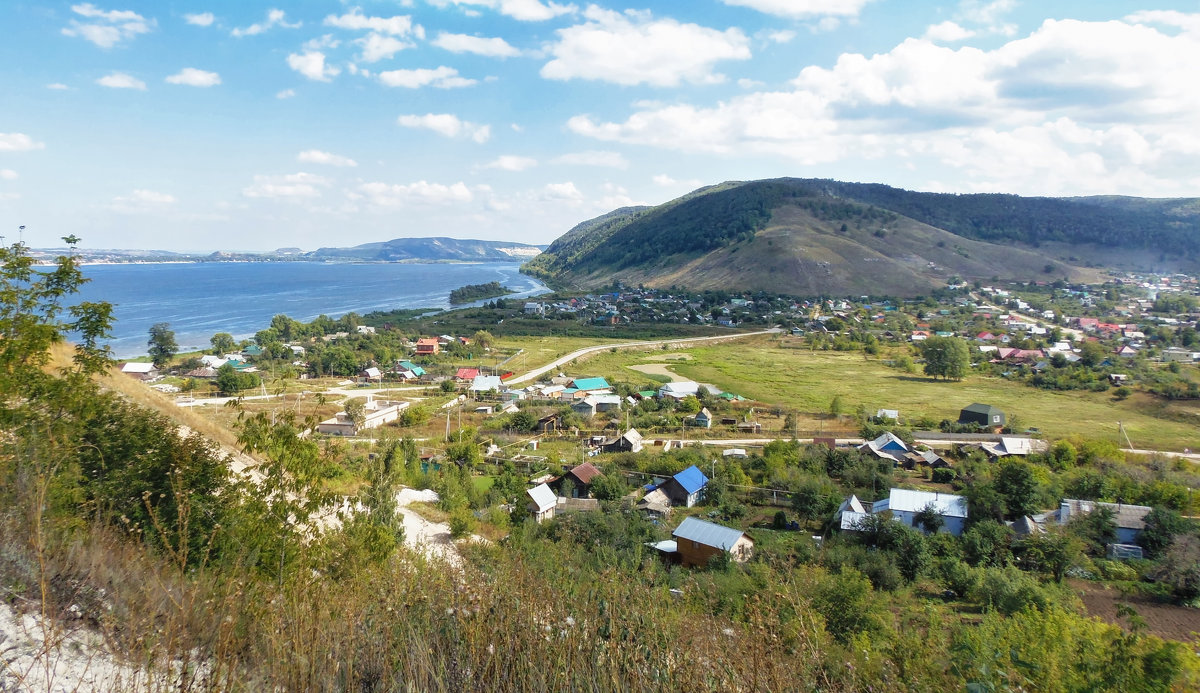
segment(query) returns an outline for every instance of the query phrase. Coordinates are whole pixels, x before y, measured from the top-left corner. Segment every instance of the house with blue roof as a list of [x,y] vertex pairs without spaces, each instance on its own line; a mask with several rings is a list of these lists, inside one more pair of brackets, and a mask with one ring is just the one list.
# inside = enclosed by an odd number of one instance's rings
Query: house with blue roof
[[606,390],[612,389],[604,377],[589,377],[587,378],[576,378],[569,383],[570,388],[584,393]]
[[703,492],[709,480],[697,466],[693,465],[675,475],[663,483],[660,488],[673,505],[691,507],[697,504],[703,496]]

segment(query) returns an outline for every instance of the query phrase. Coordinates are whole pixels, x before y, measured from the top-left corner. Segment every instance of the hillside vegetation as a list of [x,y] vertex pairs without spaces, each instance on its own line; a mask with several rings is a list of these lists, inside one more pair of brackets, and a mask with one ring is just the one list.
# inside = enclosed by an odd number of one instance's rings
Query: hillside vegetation
[[513,242],[457,239],[440,237],[422,238],[398,238],[383,242],[369,243],[347,248],[324,247],[306,255],[314,259],[333,259],[383,261],[521,261],[535,256],[539,250],[537,246]]
[[1095,272],[1077,266],[1083,256],[1093,263],[1168,262],[1174,266],[1196,259],[1195,233],[1200,227],[1195,200],[1138,200],[1134,198],[1026,198],[1010,195],[946,195],[905,191],[881,185],[852,184],[826,180],[778,179],[715,185],[653,208],[626,208],[578,225],[523,267],[526,272],[567,287],[594,288],[617,281],[648,286],[782,291],[805,295],[826,294],[918,295],[945,283],[948,278],[1028,280],[1095,278]]

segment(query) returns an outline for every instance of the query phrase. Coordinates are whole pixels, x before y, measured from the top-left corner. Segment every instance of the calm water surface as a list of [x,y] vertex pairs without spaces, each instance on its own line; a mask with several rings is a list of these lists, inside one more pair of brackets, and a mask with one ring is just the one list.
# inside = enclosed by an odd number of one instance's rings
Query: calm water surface
[[435,264],[295,263],[211,263],[87,265],[82,271],[91,280],[80,290],[80,300],[113,302],[116,320],[110,345],[118,359],[145,354],[149,327],[156,322],[169,322],[183,351],[208,347],[210,337],[217,332],[230,332],[240,340],[268,326],[273,315],[282,314],[307,322],[321,314],[336,317],[349,312],[365,313],[376,310],[449,307],[448,292],[465,285],[496,281],[519,292],[509,298],[519,298],[549,291],[537,280],[519,273],[517,263]]

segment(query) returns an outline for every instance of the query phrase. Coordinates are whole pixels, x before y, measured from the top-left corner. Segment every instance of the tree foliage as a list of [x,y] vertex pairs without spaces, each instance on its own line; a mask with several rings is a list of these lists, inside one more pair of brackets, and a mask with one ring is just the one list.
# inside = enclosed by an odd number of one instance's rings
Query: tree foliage
[[168,365],[179,349],[174,333],[167,322],[160,322],[152,325],[149,330],[148,351],[156,368],[163,368]]
[[965,376],[970,366],[970,354],[966,341],[956,337],[949,337],[931,336],[922,343],[922,354],[925,360],[924,374],[938,378],[960,380]]

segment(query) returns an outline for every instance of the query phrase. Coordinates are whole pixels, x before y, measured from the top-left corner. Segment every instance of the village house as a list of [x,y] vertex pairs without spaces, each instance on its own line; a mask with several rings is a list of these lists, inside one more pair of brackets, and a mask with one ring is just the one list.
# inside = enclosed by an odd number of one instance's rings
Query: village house
[[557,504],[557,497],[553,491],[545,482],[535,487],[526,491],[529,500],[527,504],[528,511],[537,523],[553,518]]
[[672,534],[681,564],[685,566],[706,566],[713,557],[725,553],[732,560],[739,563],[748,561],[753,554],[754,541],[744,532],[693,517],[687,517]]
[[364,430],[372,429],[395,420],[399,418],[401,412],[410,406],[409,402],[378,400],[367,397],[361,421],[354,421],[345,411],[337,413],[333,418],[322,421],[318,424],[318,433],[329,435],[348,436],[353,436]]
[[153,363],[133,362],[128,362],[122,366],[121,372],[134,378],[141,380],[151,380],[159,376],[159,370],[155,367]]
[[706,408],[702,408],[700,412],[694,417],[693,422],[696,427],[711,428],[713,418],[711,412]]
[[890,432],[885,432],[873,440],[869,441],[858,447],[858,451],[870,454],[880,459],[884,459],[899,463],[909,451],[907,444],[902,440]]
[[1005,413],[992,405],[977,403],[973,403],[960,411],[958,423],[963,424],[975,424],[984,428],[991,429],[1003,428],[1005,424]]
[[455,376],[456,381],[465,383],[474,381],[475,378],[480,375],[479,368],[467,368],[465,367],[457,369]]
[[702,499],[704,490],[709,480],[698,467],[692,465],[663,482],[659,487],[674,506],[693,507]]
[[1065,525],[1074,517],[1093,512],[1099,507],[1111,511],[1116,529],[1117,543],[1131,545],[1136,544],[1145,526],[1145,517],[1153,509],[1148,506],[1111,503],[1095,501],[1071,499],[1062,499],[1057,514],[1058,524]]
[[[914,524],[915,517],[926,509],[931,510],[943,521],[941,530],[958,537],[962,534],[968,514],[967,499],[962,496],[944,493],[891,488],[888,497],[874,502],[871,507],[870,514],[890,512],[893,519],[911,527],[922,529]],[[858,512],[851,510],[842,510],[841,522],[845,525],[847,514]],[[851,524],[857,525],[863,518],[859,516],[851,515]]]
[[[594,479],[602,475],[599,469],[588,462],[584,462],[563,474],[554,484],[553,488],[559,495],[571,498],[586,498],[590,496],[591,485]],[[564,491],[569,488],[569,493]]]
[[439,353],[440,347],[439,342],[437,338],[421,338],[416,341],[415,353],[419,356],[435,355]]
[[602,451],[610,453],[615,452],[640,452],[643,446],[643,439],[640,433],[635,429],[631,428],[625,433],[618,437],[605,439],[599,444]]

